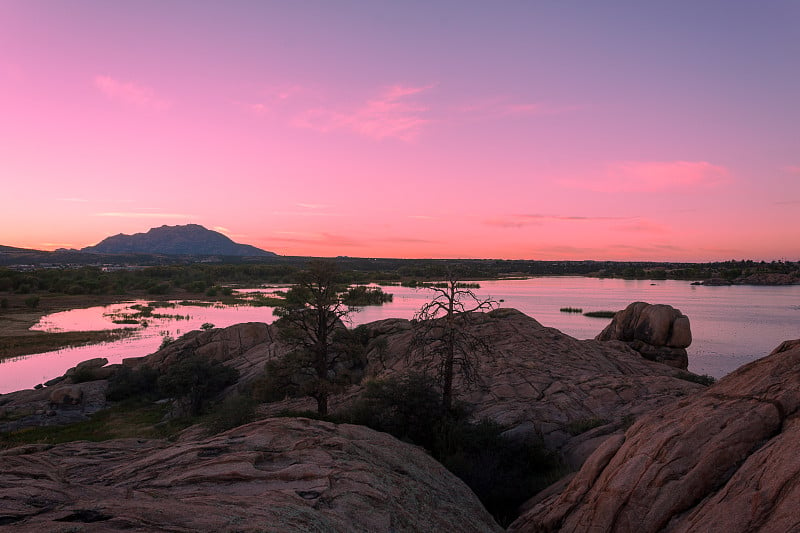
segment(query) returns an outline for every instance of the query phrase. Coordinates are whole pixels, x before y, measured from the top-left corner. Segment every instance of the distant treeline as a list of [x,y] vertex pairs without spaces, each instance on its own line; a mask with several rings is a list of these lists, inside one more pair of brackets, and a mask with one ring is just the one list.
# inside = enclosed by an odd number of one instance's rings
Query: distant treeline
[[[341,257],[335,259],[346,283],[382,282],[415,286],[421,282],[441,279],[446,270],[454,270],[462,280],[473,280],[537,276],[578,275],[596,277],[661,280],[667,279],[696,280],[719,278],[730,280],[762,273],[796,274],[800,278],[800,262],[731,261],[710,263],[667,263],[645,262],[579,261],[372,259]],[[177,288],[192,293],[203,293],[220,284],[237,284],[244,285],[292,283],[298,270],[304,267],[309,257],[272,258],[259,263],[208,264],[198,263],[160,266],[103,268],[94,266],[34,268],[19,270],[0,267],[0,292],[23,294],[42,292],[70,294],[125,294],[132,291],[144,291],[150,294],[166,294]]]

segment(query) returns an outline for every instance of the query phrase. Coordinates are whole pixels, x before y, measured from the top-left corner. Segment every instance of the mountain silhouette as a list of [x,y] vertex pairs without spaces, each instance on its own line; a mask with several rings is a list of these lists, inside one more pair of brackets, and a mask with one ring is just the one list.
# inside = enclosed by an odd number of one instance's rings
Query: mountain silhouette
[[236,243],[226,236],[220,233],[196,224],[165,226],[153,228],[145,233],[137,233],[132,235],[120,234],[108,237],[96,245],[83,248],[82,252],[115,254],[134,253],[141,253],[171,255],[215,255],[256,257],[273,256],[278,255],[249,245]]

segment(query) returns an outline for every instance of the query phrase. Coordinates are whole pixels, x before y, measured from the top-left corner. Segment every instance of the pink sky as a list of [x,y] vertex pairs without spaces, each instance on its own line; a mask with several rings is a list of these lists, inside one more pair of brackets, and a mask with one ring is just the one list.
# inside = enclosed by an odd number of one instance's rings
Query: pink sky
[[800,259],[800,104],[800,4],[791,0],[756,3],[713,1],[643,2],[190,2],[4,1],[0,3],[0,244],[41,249],[91,246],[110,234],[143,232],[153,226],[197,223],[281,255],[655,260]]

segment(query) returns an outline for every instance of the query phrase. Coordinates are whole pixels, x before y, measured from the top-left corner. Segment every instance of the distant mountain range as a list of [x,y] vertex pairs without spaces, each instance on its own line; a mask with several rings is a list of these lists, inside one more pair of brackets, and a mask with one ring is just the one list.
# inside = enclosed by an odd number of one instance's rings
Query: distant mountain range
[[206,256],[210,255],[252,257],[273,257],[278,254],[249,245],[236,243],[226,236],[220,233],[196,224],[165,226],[153,228],[145,233],[137,233],[132,235],[120,234],[106,238],[96,245],[83,248],[81,252],[104,254],[123,254],[136,253],[174,255],[189,255]]

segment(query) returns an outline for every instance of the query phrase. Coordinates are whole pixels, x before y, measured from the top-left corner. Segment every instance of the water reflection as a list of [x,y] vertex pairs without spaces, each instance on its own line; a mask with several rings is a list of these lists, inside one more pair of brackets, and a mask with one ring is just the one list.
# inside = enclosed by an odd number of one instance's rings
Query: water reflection
[[[694,342],[689,348],[690,371],[720,377],[740,366],[768,353],[783,340],[800,337],[800,286],[770,287],[742,286],[711,287],[693,286],[689,282],[600,279],[575,277],[483,281],[476,294],[504,301],[501,306],[515,308],[535,318],[541,323],[580,339],[593,338],[608,323],[608,319],[591,318],[578,314],[559,312],[561,307],[578,307],[584,311],[619,310],[634,301],[669,304],[683,311],[691,320]],[[0,364],[0,393],[30,387],[59,375],[78,362],[95,357],[107,357],[112,364],[128,357],[139,357],[156,351],[165,335],[176,338],[207,323],[220,327],[251,321],[271,323],[274,319],[270,307],[185,305],[172,301],[173,307],[154,307],[149,317],[138,317],[147,322],[147,327],[138,327],[133,336],[111,343],[68,349],[9,360]],[[125,326],[114,322],[115,318],[136,313],[134,306],[147,306],[147,301],[134,301],[121,304],[60,312],[44,317],[33,329],[45,331],[73,331],[111,329]],[[382,306],[364,307],[351,315],[352,326],[386,318],[411,318],[429,296],[426,290],[392,286],[384,289],[394,295],[393,301]],[[246,291],[273,293],[275,288]],[[180,320],[160,317],[156,315],[182,316]]]

